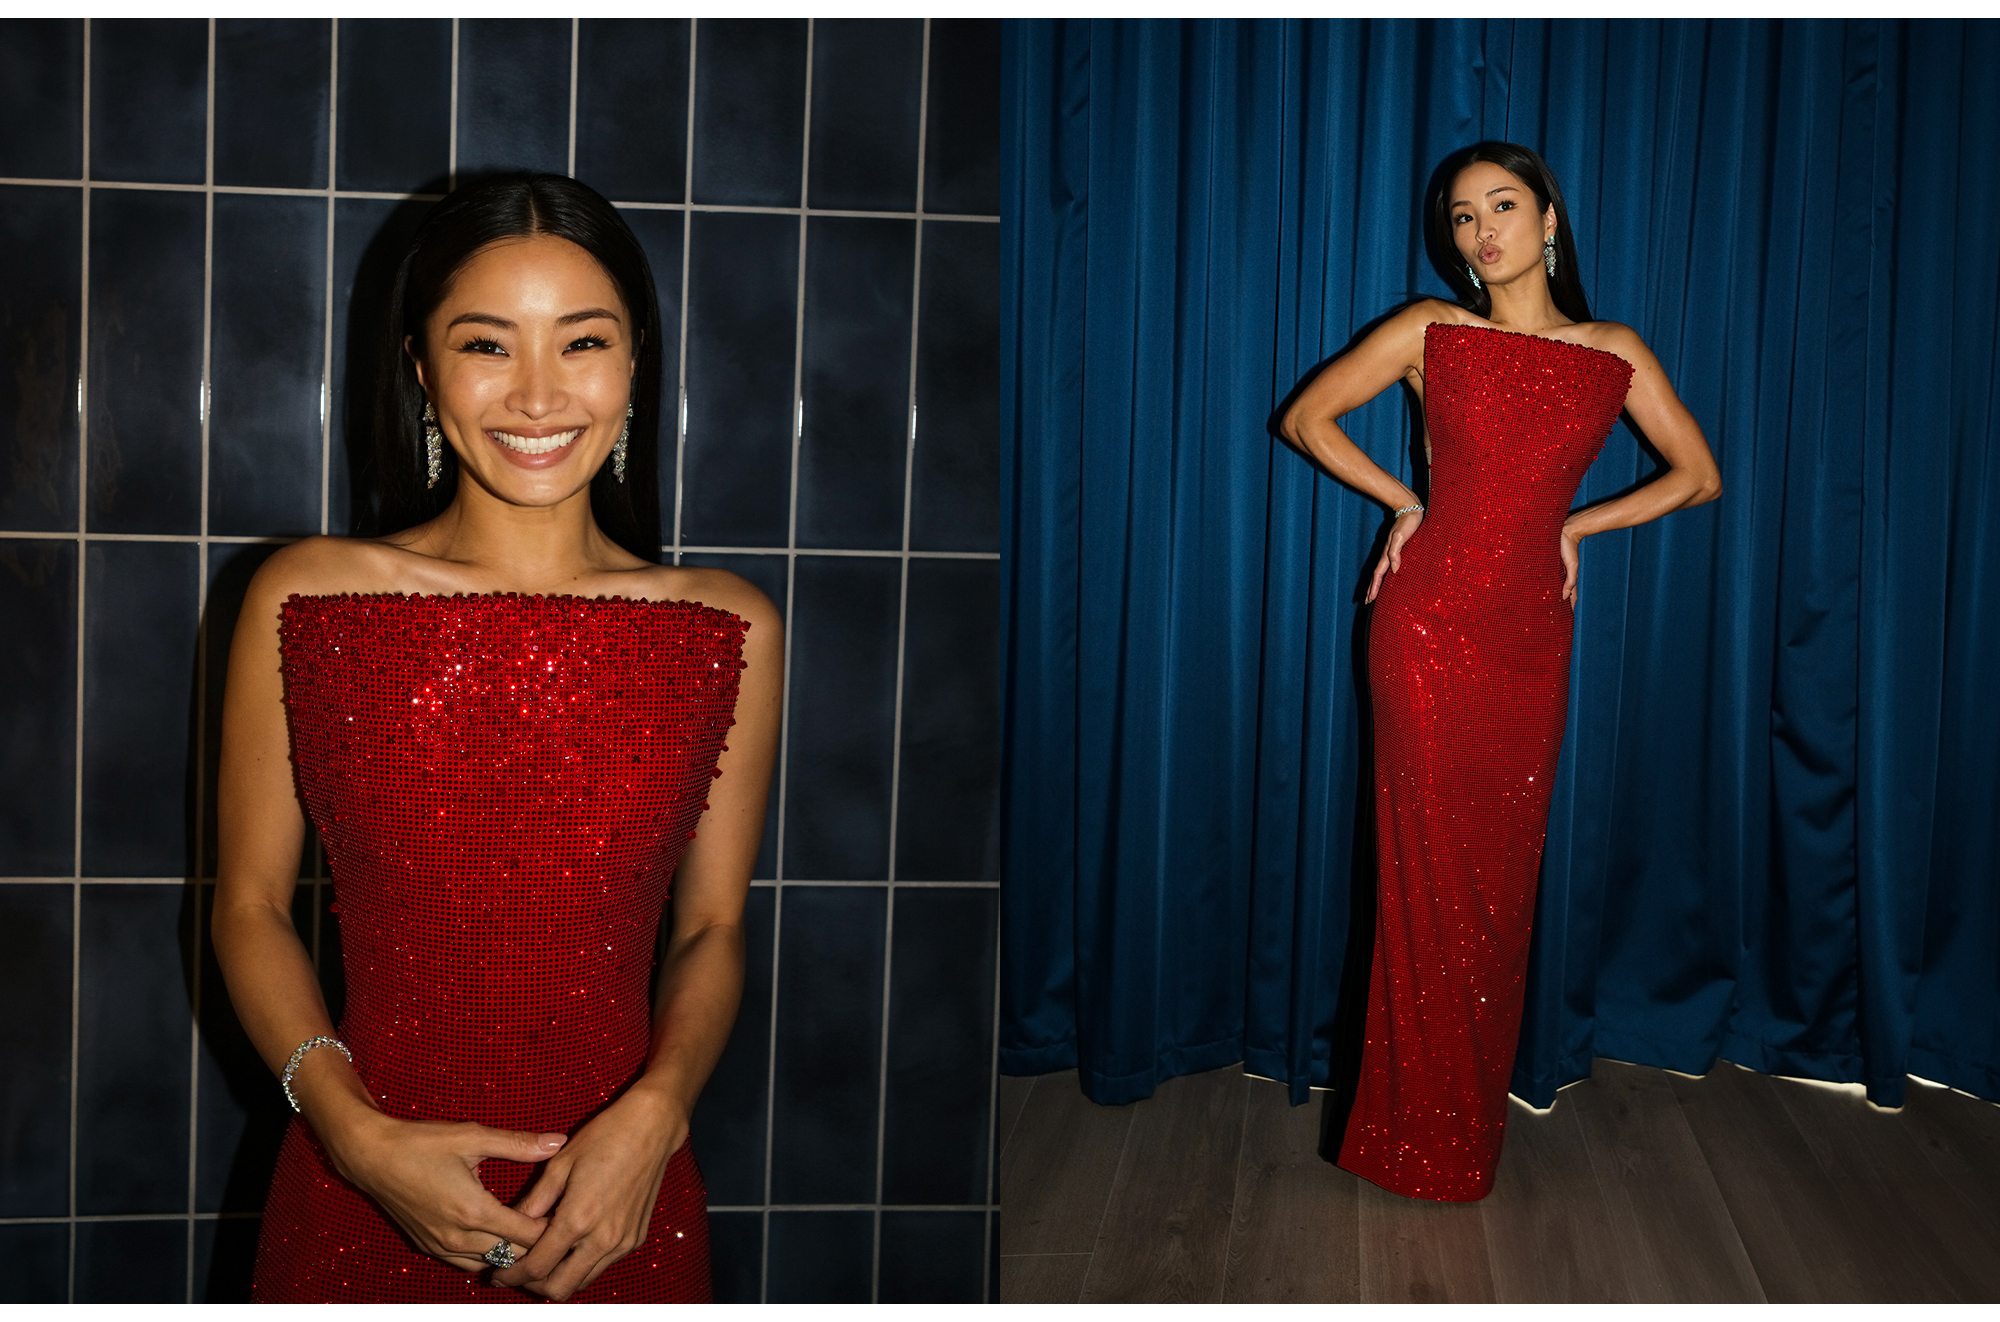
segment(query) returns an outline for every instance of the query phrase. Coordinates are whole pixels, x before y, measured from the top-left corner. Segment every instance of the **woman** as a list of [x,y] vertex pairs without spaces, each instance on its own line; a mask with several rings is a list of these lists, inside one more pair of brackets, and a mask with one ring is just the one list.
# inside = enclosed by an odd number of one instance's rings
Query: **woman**
[[[1506,1114],[1506,1094],[1518,1037],[1533,904],[1556,758],[1563,734],[1580,542],[1590,535],[1646,522],[1719,496],[1720,476],[1701,432],[1641,339],[1625,325],[1592,319],[1581,286],[1565,208],[1553,174],[1531,149],[1484,141],[1448,161],[1428,210],[1437,245],[1462,263],[1447,272],[1460,301],[1425,300],[1396,314],[1308,385],[1285,416],[1283,432],[1336,477],[1395,511],[1385,550],[1370,582],[1369,677],[1374,715],[1379,905],[1360,1080],[1337,1161],[1346,1169],[1408,1196],[1465,1202],[1490,1191]],[[1399,381],[1423,401],[1430,451],[1430,507],[1352,444],[1336,420]],[[1617,499],[1568,514],[1568,503],[1623,408],[1670,466],[1654,480]]]
[[[757,849],[777,731],[782,649],[777,613],[755,588],[723,571],[659,566],[652,463],[660,390],[659,310],[641,247],[613,208],[588,188],[558,176],[520,174],[458,189],[427,215],[396,275],[376,412],[382,538],[313,538],[275,553],[254,578],[232,645],[223,730],[214,946],[240,1019],[300,1115],[284,1139],[264,1220],[252,1294],[260,1301],[498,1300],[703,1300],[709,1296],[704,1189],[686,1142],[690,1112],[728,1037],[744,975],[742,911]],[[336,1031],[289,913],[307,814],[327,846],[344,954],[347,1010]],[[650,1011],[646,995],[671,876],[670,930]]]

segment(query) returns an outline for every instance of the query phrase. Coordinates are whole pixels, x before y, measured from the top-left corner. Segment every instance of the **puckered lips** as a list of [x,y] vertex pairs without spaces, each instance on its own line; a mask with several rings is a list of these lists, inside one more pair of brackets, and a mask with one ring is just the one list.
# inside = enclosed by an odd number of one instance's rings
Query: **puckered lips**
[[519,467],[531,469],[547,468],[563,461],[571,444],[586,431],[583,427],[556,428],[540,427],[519,429],[487,429],[485,433],[507,460]]

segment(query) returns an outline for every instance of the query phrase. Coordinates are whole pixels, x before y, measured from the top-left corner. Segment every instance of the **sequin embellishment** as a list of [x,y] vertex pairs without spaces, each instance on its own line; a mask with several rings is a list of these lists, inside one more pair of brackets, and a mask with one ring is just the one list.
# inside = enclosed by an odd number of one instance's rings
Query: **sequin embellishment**
[[1534,900],[1555,765],[1566,719],[1572,612],[1561,596],[1560,529],[1581,479],[1616,421],[1632,377],[1628,362],[1604,350],[1490,328],[1439,323],[1426,328],[1426,409],[1434,457],[1427,515],[1379,592],[1369,625],[1369,676],[1374,722],[1379,903],[1361,1075],[1338,1164],[1386,1188],[1415,1197],[1468,1202],[1489,1193],[1499,1154],[1520,1022]]
[[[360,1075],[387,1114],[411,1119],[466,1120],[513,1130],[571,1133],[642,1069],[652,1036],[648,986],[668,882],[704,808],[737,697],[745,621],[693,603],[564,597],[359,595],[290,598],[281,619],[285,696],[298,784],[332,868],[346,992],[341,1029]],[[262,1226],[253,1296],[258,1302],[530,1301],[415,1251],[369,1199],[339,1177],[303,1121],[286,1133]],[[644,1244],[574,1297],[581,1301],[703,1301],[709,1297],[705,1190],[688,1145],[671,1158]],[[511,1201],[535,1168],[489,1159],[479,1175],[498,1199]]]

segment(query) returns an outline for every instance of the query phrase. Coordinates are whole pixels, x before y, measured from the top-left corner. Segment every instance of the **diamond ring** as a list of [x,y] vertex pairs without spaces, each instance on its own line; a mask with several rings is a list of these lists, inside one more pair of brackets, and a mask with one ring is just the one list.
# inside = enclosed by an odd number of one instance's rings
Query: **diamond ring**
[[503,1269],[511,1267],[517,1261],[517,1255],[509,1241],[503,1238],[482,1255],[484,1261],[496,1268]]

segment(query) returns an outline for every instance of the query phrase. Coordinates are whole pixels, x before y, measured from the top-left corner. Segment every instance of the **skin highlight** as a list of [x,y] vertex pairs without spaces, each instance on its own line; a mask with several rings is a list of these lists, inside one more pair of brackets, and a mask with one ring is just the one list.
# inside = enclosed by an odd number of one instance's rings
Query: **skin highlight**
[[[666,1163],[686,1140],[691,1109],[725,1045],[741,995],[744,960],[742,918],[776,749],[783,659],[782,623],[768,598],[741,578],[718,570],[660,566],[627,553],[602,533],[591,514],[589,486],[624,426],[636,359],[629,314],[612,279],[585,250],[566,240],[539,234],[487,244],[462,266],[425,324],[423,344],[406,344],[461,469],[454,502],[434,520],[382,539],[312,538],[277,551],[253,578],[231,647],[223,723],[214,945],[238,1018],[274,1072],[305,1038],[336,1033],[289,912],[306,823],[293,783],[278,644],[279,611],[287,596],[344,593],[513,593],[701,602],[748,620],[736,716],[709,800],[674,878],[649,1059],[643,1074],[616,1100],[569,1135],[517,1133],[468,1123],[409,1122],[385,1116],[340,1052],[308,1052],[292,1081],[304,1115],[341,1174],[376,1200],[421,1250],[470,1273],[487,1269],[480,1256],[504,1237],[523,1255],[493,1280],[560,1301],[642,1243]],[[487,1157],[546,1164],[513,1208],[497,1202],[475,1177]],[[555,448],[529,455],[502,438],[542,446],[573,432]]]
[[[1624,410],[1670,466],[1660,476],[1619,498],[1573,512],[1563,524],[1558,549],[1566,573],[1561,597],[1575,607],[1582,538],[1618,528],[1631,527],[1719,497],[1721,476],[1699,426],[1676,395],[1656,358],[1632,329],[1613,321],[1571,322],[1550,297],[1542,246],[1558,225],[1553,205],[1538,212],[1532,187],[1497,163],[1476,162],[1457,174],[1450,188],[1453,242],[1461,259],[1476,272],[1492,299],[1492,317],[1484,319],[1447,300],[1427,299],[1396,314],[1319,374],[1296,398],[1279,424],[1282,437],[1340,481],[1394,509],[1417,503],[1416,492],[1374,463],[1339,426],[1339,419],[1400,381],[1423,399],[1423,332],[1433,322],[1473,325],[1566,341],[1616,353],[1634,368]],[[1364,598],[1372,603],[1386,574],[1394,573],[1424,517],[1421,510],[1397,516]]]

